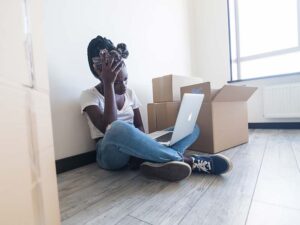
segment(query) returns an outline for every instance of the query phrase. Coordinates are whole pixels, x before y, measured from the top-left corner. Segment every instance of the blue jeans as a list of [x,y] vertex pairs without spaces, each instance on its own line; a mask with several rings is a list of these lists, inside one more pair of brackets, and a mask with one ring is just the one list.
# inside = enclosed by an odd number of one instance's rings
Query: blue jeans
[[[121,169],[127,165],[131,156],[153,162],[162,163],[172,161],[183,161],[183,154],[188,147],[195,142],[199,135],[200,131],[199,127],[197,125],[191,134],[169,147],[160,144],[132,125],[122,121],[115,121],[111,124],[111,128],[107,130],[103,138],[98,141],[96,146],[97,156],[96,160],[99,166],[104,169],[113,170]],[[170,128],[166,130],[173,130]]]

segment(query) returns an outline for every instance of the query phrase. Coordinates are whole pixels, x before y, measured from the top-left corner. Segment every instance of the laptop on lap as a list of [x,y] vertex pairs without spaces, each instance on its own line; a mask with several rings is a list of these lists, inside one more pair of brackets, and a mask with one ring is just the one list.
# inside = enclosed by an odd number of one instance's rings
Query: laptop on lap
[[151,138],[166,146],[170,146],[192,133],[195,126],[198,115],[204,98],[204,94],[197,94],[185,93],[182,100],[179,111],[173,131],[169,131],[161,130],[163,131],[158,131],[148,134]]

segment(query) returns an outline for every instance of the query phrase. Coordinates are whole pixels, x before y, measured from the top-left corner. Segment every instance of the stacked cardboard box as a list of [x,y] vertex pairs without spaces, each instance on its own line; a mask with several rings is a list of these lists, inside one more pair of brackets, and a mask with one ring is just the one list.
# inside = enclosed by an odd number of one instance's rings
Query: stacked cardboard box
[[216,153],[241,144],[248,142],[248,124],[247,105],[247,101],[257,88],[253,87],[240,86],[226,85],[222,88],[218,90],[211,89],[210,82],[183,87],[181,89],[181,96],[185,93],[203,93],[205,96],[200,112],[198,116],[197,123],[201,130],[199,138],[189,149],[196,151],[211,153]]
[[180,103],[180,87],[195,84],[202,82],[202,78],[190,77],[179,76],[173,75],[168,75],[152,79],[153,97],[153,103],[147,104],[148,118],[148,123],[149,133],[167,128],[175,125],[176,120],[179,109]]
[[149,133],[159,130],[162,130],[171,126],[174,126],[176,120],[180,105],[180,104],[179,100],[178,102],[174,102],[156,103],[151,103],[147,105],[148,117],[148,125]]

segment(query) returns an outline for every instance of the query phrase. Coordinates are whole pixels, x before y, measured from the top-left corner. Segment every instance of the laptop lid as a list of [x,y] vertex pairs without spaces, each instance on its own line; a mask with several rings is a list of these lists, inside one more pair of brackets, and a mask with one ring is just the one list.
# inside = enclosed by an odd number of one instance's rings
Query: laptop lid
[[199,94],[185,93],[182,100],[178,115],[176,121],[172,137],[170,141],[170,145],[171,145],[182,139],[193,132],[194,127],[196,123],[201,106],[204,98],[204,94]]

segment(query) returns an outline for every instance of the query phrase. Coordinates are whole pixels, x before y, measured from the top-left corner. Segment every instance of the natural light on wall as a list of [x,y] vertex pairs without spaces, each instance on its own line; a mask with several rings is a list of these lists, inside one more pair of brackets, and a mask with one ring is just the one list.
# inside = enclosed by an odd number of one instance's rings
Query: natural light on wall
[[245,79],[269,76],[288,74],[300,72],[300,0],[228,0],[229,6],[230,36],[231,42],[231,52],[232,80],[241,80]]

